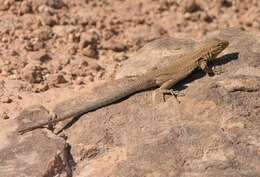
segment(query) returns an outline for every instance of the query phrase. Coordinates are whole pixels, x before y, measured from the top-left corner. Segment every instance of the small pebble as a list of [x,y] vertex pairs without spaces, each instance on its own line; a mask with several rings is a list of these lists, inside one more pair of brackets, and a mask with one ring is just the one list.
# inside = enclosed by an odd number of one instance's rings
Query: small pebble
[[13,100],[11,98],[7,96],[3,96],[1,99],[1,102],[4,103],[11,103]]
[[6,112],[3,112],[0,117],[2,118],[0,119],[9,119],[10,118]]

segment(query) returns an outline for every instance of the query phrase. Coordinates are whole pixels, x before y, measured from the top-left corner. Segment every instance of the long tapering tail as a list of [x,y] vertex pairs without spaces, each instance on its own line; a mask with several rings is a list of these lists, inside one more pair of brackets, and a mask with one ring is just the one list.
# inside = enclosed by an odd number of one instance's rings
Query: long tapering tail
[[51,120],[44,122],[22,129],[18,130],[19,134],[23,134],[38,128],[43,128],[44,126],[59,122],[68,119],[81,116],[91,111],[93,111],[103,107],[114,103],[126,97],[138,92],[152,88],[156,86],[156,83],[147,79],[140,79],[136,81],[132,84],[133,85],[121,89],[116,92],[113,92],[113,93],[102,97],[97,99],[78,106],[77,109],[67,113],[67,114],[62,115],[62,117],[58,117],[60,116],[54,114],[52,117],[53,120]]

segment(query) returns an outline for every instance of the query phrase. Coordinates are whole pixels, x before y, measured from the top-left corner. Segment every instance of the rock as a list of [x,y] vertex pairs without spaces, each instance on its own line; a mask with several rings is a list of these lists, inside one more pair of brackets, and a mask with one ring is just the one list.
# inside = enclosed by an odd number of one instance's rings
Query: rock
[[34,36],[38,38],[43,41],[46,41],[52,38],[54,33],[53,32],[51,28],[51,27],[46,26],[44,27],[43,27],[34,31]]
[[254,78],[244,77],[241,77],[237,78],[231,78],[220,81],[217,83],[218,85],[219,86],[226,89],[229,92],[235,92],[239,91],[246,92],[255,92],[259,90],[260,90],[260,83],[259,83],[257,78],[253,79]]
[[222,7],[226,7],[227,8],[232,7],[233,4],[231,0],[220,0],[220,3]]
[[57,85],[67,83],[67,82],[63,75],[61,74],[51,74],[47,79],[48,84],[51,85],[55,85],[53,86]]
[[137,26],[134,28],[130,28],[126,29],[126,33],[132,41],[132,45],[133,43],[136,50],[137,49],[143,46],[149,41],[151,41],[163,36],[164,35],[168,36],[167,35],[167,31],[161,26],[158,26],[158,25],[153,28],[152,28],[148,25],[143,25],[141,26]]
[[51,7],[55,9],[59,9],[65,6],[65,4],[63,0],[48,0],[47,4]]
[[99,71],[103,69],[96,61],[90,61],[89,60],[88,65],[92,70]]
[[7,113],[8,112],[2,112],[0,115],[0,119],[9,119],[10,118]]
[[83,33],[80,38],[79,48],[81,49],[90,46],[88,45],[94,46],[99,42],[100,38],[98,34],[98,33],[95,32],[95,31],[91,31],[89,32]]
[[39,66],[37,66],[32,64],[28,64],[22,71],[22,78],[30,83],[39,83],[43,81],[43,74],[42,72],[43,70],[44,69]]
[[11,103],[13,100],[8,96],[2,96],[0,100],[2,103]]
[[123,43],[115,40],[108,40],[110,41],[106,41],[102,43],[102,47],[107,50],[112,50],[116,52],[121,52],[126,50],[127,48]]
[[[180,176],[202,176],[238,176],[251,175],[256,177],[259,173],[259,159],[258,148],[260,124],[259,120],[260,110],[260,88],[259,67],[254,67],[258,62],[260,55],[258,51],[252,55],[252,51],[260,50],[260,40],[253,35],[237,30],[232,29],[220,31],[217,36],[230,41],[230,46],[220,55],[219,60],[211,63],[223,69],[223,73],[214,77],[202,76],[201,72],[195,72],[182,83],[181,92],[186,96],[178,97],[180,103],[176,102],[176,98],[170,97],[164,102],[151,104],[153,91],[141,92],[117,103],[82,116],[68,131],[68,141],[75,146],[72,153],[78,161],[76,172],[79,176]],[[110,95],[112,91],[128,85],[130,81],[125,78],[121,80],[111,81],[94,89],[85,94],[81,94],[80,98],[75,98],[59,104],[54,110],[56,114],[63,115],[86,104],[91,100]],[[142,61],[149,63],[148,67],[161,64],[163,60],[156,60],[147,56],[154,56],[152,53],[142,58],[135,58],[136,54],[124,62],[132,62],[132,68],[126,65],[120,68],[115,78],[119,78],[124,71],[130,75],[139,75],[142,66]],[[170,60],[177,59],[181,48],[194,44],[193,41],[174,40],[168,48],[176,53],[176,57]],[[145,48],[153,49],[156,43],[150,43]],[[93,170],[86,173],[85,164]],[[244,48],[245,44],[251,47]],[[178,46],[179,50],[173,50]],[[250,71],[243,68],[251,68]],[[151,52],[160,52],[155,50]]]
[[[122,64],[122,69],[121,69],[117,71],[117,75],[114,77],[117,79],[130,76],[137,76],[145,73],[147,69],[151,69],[165,65],[167,65],[172,58],[167,56],[173,55],[174,54],[178,56],[182,53],[193,48],[194,48],[195,42],[191,40],[185,39],[181,39],[170,37],[164,37],[157,40],[152,41],[148,43],[141,48],[136,52],[132,53],[128,60],[125,60]],[[168,47],[165,48],[160,48],[158,44],[163,45]],[[149,58],[149,62],[147,62],[147,58]]]
[[48,16],[52,16],[57,13],[56,12],[53,8],[52,8],[49,6],[45,4],[41,4],[43,5],[39,5],[38,9],[39,13],[43,14],[43,16],[48,15]]
[[[41,121],[46,120],[46,116],[48,117],[49,112],[44,107],[40,106],[33,106],[22,112],[8,128],[5,127],[7,123],[1,122],[0,126],[1,130],[6,130],[4,131],[0,131],[0,134],[5,143],[0,145],[0,163],[1,169],[0,173],[1,177],[18,176],[46,176],[46,174],[54,176],[58,174],[68,174],[68,168],[70,167],[62,164],[68,164],[68,160],[70,161],[69,151],[65,149],[66,145],[64,139],[54,136],[47,132],[48,131],[37,130],[33,132],[22,135],[17,134],[17,128],[21,128],[27,126],[36,121]],[[58,158],[61,160],[54,160]],[[9,169],[15,169],[15,171]],[[58,168],[59,166],[58,170],[54,170]]]
[[65,36],[67,36],[67,31],[66,30],[67,28],[65,26],[61,25],[54,25],[56,26],[52,27],[53,32],[56,36],[60,37]]
[[209,15],[205,13],[202,13],[201,17],[205,22],[210,23],[213,21],[213,18]]
[[30,52],[28,56],[29,59],[31,60],[38,61],[42,63],[46,63],[50,61],[51,59],[52,61],[52,58],[49,54],[44,51],[39,51],[35,52]]
[[184,10],[185,12],[192,13],[202,10],[201,6],[195,1],[197,0],[189,0],[184,2],[185,4]]
[[24,49],[28,51],[37,51],[43,48],[44,46],[44,42],[38,38],[32,38],[29,40],[24,41]]
[[4,10],[4,11],[9,9],[14,2],[13,0],[1,0],[0,3],[0,10]]
[[96,49],[97,48],[94,48],[90,46],[87,47],[82,49],[81,50],[81,54],[88,57],[93,58],[98,58],[98,53]]
[[23,1],[21,4],[21,7],[19,11],[19,14],[22,15],[29,13],[32,13],[32,4],[31,3],[27,1]]
[[36,93],[44,92],[48,90],[49,90],[50,87],[49,86],[47,83],[42,83],[44,84],[37,84],[33,86],[32,91]]
[[97,45],[98,44],[100,39],[99,40],[99,35],[94,31],[90,31],[86,33],[83,33],[80,38],[79,48],[82,55],[92,58],[98,58],[98,54]]
[[100,150],[95,146],[88,146],[90,147],[86,146],[88,147],[83,147],[80,152],[81,159],[79,160],[91,159],[96,157],[100,152]]
[[85,80],[81,77],[77,77],[75,81],[73,82],[77,85],[81,85],[85,84],[84,81]]
[[58,23],[57,20],[56,16],[52,16],[48,14],[45,14],[41,16],[40,21],[41,19],[41,24],[44,26],[48,26],[52,27],[56,25]]

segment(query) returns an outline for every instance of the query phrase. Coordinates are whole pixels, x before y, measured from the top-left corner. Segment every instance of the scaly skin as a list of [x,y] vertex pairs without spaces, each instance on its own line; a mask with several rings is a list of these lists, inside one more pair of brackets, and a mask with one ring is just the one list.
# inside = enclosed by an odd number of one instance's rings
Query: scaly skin
[[176,60],[172,60],[172,63],[167,66],[149,71],[143,75],[138,78],[133,84],[123,89],[117,91],[108,96],[99,99],[91,102],[89,102],[85,105],[80,107],[80,109],[72,111],[62,117],[58,117],[54,114],[55,119],[32,126],[18,131],[18,132],[22,134],[29,131],[33,130],[37,128],[41,128],[46,125],[59,122],[68,119],[72,117],[77,117],[87,113],[111,104],[116,102],[122,99],[135,93],[153,88],[158,87],[164,92],[165,92],[181,80],[187,77],[191,72],[197,68],[200,68],[210,74],[214,72],[207,66],[207,62],[216,59],[217,55],[221,53],[229,44],[229,41],[221,40],[216,38],[212,38],[206,42],[201,46],[197,50],[189,52],[185,54],[181,57]]

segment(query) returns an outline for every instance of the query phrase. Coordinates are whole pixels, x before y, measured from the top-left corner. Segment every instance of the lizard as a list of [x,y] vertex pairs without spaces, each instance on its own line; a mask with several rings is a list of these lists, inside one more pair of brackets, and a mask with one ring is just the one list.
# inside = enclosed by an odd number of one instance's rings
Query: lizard
[[89,112],[94,111],[98,109],[112,104],[124,98],[132,95],[136,93],[154,88],[159,87],[159,90],[163,95],[167,93],[174,94],[171,88],[180,81],[182,80],[192,73],[197,68],[201,69],[210,75],[214,75],[214,71],[208,66],[208,62],[217,59],[217,57],[229,44],[229,42],[225,40],[217,38],[211,38],[195,50],[190,51],[184,54],[176,60],[172,60],[168,65],[160,68],[156,68],[149,71],[140,76],[130,85],[125,88],[116,91],[112,93],[108,96],[102,97],[100,99],[89,102],[82,106],[80,110],[73,111],[66,115],[59,117],[53,113],[49,116],[54,119],[48,121],[36,124],[29,127],[18,130],[20,134],[39,128],[43,128],[45,125],[49,125],[74,117],[78,117]]

